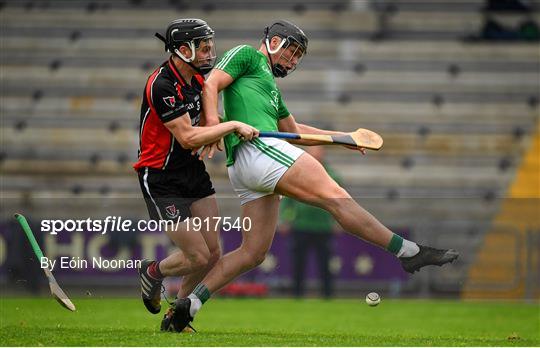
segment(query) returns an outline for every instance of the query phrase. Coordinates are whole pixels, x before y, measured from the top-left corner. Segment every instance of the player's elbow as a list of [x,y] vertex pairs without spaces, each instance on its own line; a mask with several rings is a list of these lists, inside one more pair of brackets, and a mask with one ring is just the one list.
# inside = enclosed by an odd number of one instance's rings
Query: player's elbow
[[194,138],[193,134],[182,134],[180,135],[175,137],[183,149],[192,149],[198,146],[198,145]]
[[196,141],[197,135],[197,129],[191,126],[191,121],[189,117],[184,116],[164,124],[165,125],[183,149],[191,149],[199,146]]
[[182,147],[182,148],[187,149],[191,149],[195,148],[199,146],[195,141],[189,140],[184,140],[186,141],[179,142]]

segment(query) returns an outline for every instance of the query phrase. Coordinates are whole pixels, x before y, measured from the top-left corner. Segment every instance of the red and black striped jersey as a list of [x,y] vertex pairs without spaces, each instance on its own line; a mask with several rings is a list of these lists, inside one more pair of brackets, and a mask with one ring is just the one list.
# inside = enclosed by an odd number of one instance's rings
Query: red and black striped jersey
[[201,93],[205,78],[197,73],[188,85],[174,65],[171,58],[154,71],[148,79],[146,84],[142,101],[140,120],[138,160],[133,166],[137,170],[146,167],[164,170],[173,170],[193,165],[204,167],[204,163],[195,156],[191,156],[191,150],[182,148],[171,132],[165,127],[164,123],[171,121],[188,113],[193,126],[199,126],[202,107]]

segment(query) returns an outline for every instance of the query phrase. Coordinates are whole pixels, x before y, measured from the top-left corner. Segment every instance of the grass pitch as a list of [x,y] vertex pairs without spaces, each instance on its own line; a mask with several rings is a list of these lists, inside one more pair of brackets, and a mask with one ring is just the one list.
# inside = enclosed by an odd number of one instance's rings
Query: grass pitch
[[350,300],[233,299],[212,299],[197,316],[194,325],[199,331],[195,334],[163,333],[159,331],[160,316],[147,313],[140,301],[135,299],[73,299],[78,311],[72,313],[62,308],[52,299],[11,299],[1,298],[0,303],[0,343],[11,346],[235,346],[457,346],[538,346],[540,342],[540,304],[480,302],[398,300],[385,300],[377,307],[368,307],[362,299]]

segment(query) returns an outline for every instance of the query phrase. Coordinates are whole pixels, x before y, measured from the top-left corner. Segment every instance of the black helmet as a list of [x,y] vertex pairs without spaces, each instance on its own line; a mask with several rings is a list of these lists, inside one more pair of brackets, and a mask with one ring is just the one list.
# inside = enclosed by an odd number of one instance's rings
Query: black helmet
[[[308,39],[304,32],[295,24],[286,20],[278,20],[268,27],[265,28],[265,37],[264,41],[269,55],[276,53],[279,49],[288,47],[292,44],[296,44],[297,47],[293,55],[298,51],[302,54],[298,60],[298,64],[301,59],[307,53]],[[270,56],[270,59],[274,76],[279,77],[284,77],[296,69],[296,64],[293,69],[289,70],[280,64],[273,64]],[[274,35],[282,38],[282,42],[275,51],[270,50],[269,42]],[[283,57],[283,52],[280,57]]]
[[269,27],[267,27],[268,32],[267,35],[270,39],[274,36],[278,36],[284,39],[289,39],[286,48],[291,42],[291,40],[299,44],[304,50],[304,52],[307,52],[308,40],[307,36],[305,34],[298,26],[291,22],[286,20],[278,20]]
[[[214,32],[210,26],[204,21],[200,19],[178,19],[171,22],[168,26],[164,37],[158,33],[155,35],[165,43],[165,50],[176,55],[195,69],[204,74],[208,73],[212,69],[216,59],[214,43]],[[192,63],[196,60],[196,50],[199,49],[202,42],[207,43],[210,47],[210,56],[197,67]],[[192,57],[186,57],[178,50],[182,45],[189,47],[192,52]]]

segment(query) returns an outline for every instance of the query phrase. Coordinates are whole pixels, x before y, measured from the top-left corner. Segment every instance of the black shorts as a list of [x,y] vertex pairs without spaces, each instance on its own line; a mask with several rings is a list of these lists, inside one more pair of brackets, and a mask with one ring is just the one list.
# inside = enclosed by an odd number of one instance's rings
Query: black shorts
[[141,168],[138,173],[141,188],[150,216],[151,220],[172,220],[176,221],[179,217],[182,220],[191,216],[190,206],[194,202],[198,200],[209,196],[215,193],[209,174],[206,171],[196,167],[188,167],[178,171],[166,171],[150,168]]

